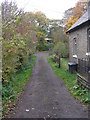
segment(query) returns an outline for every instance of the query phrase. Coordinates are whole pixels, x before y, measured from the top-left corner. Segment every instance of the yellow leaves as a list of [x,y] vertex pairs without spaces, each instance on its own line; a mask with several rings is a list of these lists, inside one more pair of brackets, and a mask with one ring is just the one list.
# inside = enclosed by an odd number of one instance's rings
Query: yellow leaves
[[72,9],[72,15],[69,19],[66,24],[66,29],[65,27],[66,31],[79,19],[87,10],[87,2],[83,2],[80,0],[79,0],[76,5],[75,8]]
[[68,30],[79,18],[80,17],[71,16],[69,20],[67,21],[66,26],[66,30]]

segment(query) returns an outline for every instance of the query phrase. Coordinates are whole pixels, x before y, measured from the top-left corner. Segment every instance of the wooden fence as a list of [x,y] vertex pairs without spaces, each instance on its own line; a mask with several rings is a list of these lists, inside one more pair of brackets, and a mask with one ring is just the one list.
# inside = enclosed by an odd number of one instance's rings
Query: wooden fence
[[[77,81],[80,86],[84,88],[88,88],[86,89],[90,90],[90,58],[86,59],[78,59],[78,64],[77,73],[78,71],[77,76]],[[59,56],[55,56],[54,59],[54,61],[58,63],[60,68],[60,60]]]
[[90,90],[90,58],[86,59],[78,59],[78,72],[77,77],[78,75],[77,80],[79,85],[81,85],[81,86],[86,88]]

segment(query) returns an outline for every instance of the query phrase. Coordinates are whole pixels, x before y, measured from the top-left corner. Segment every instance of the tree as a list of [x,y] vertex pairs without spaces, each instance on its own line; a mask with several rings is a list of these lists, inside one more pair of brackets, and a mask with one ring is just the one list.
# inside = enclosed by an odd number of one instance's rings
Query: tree
[[58,27],[57,27],[55,31],[52,31],[52,37],[55,44],[58,42],[64,42],[64,43],[68,42],[67,39],[66,35],[65,35],[62,27],[60,26]]
[[35,20],[37,24],[37,31],[41,31],[42,32],[46,35],[47,35],[47,31],[48,23],[49,21],[46,17],[42,12],[39,11],[34,14]]
[[67,22],[66,24],[65,31],[66,31],[76,22],[79,18],[79,16],[75,17],[76,16],[71,16]]
[[44,51],[46,46],[45,35],[43,32],[37,32],[37,37],[38,41],[37,50],[42,51]]
[[68,50],[66,48],[65,44],[62,42],[58,42],[55,47],[54,46],[53,53],[54,53],[59,56],[59,69],[61,65],[60,62],[60,58],[66,56],[68,54]]
[[35,29],[37,38],[38,43],[37,48],[37,49],[41,51],[42,50],[46,50],[44,49],[48,50],[47,49],[45,38],[47,36],[48,32],[47,30],[48,26],[48,20],[44,14],[42,12],[38,11],[39,12],[34,13],[34,20],[36,24],[36,31]]
[[72,14],[66,23],[65,31],[66,31],[79,19],[87,10],[87,2],[83,2],[82,0],[79,0],[76,5],[75,8],[72,9]]
[[2,41],[3,47],[2,51],[3,59],[2,65],[3,73],[3,82],[6,83],[8,82],[9,84],[9,81],[13,74],[17,72],[20,68],[21,70],[21,66],[26,63],[31,54],[35,51],[36,47],[37,40],[36,35],[35,28],[36,30],[36,22],[35,24],[33,14],[29,13],[29,14],[22,12],[24,11],[19,10],[16,4],[17,3],[11,2],[10,3],[6,0],[6,1],[2,3],[2,26],[3,24],[2,31],[2,35],[3,39]]
[[48,35],[48,36],[52,38],[52,40],[55,45],[59,42],[63,42],[66,46],[68,49],[68,38],[66,34],[64,33],[64,29],[61,25],[60,27],[60,24],[57,23],[59,22],[54,20],[49,22],[52,22],[50,23],[52,24],[48,23],[50,24],[50,31]]
[[72,10],[72,12],[73,16],[78,17],[80,18],[87,10],[87,2],[85,1],[79,0],[76,4],[75,8]]
[[[60,66],[60,57],[65,56],[63,55],[68,56],[68,38],[64,32],[64,30],[62,26],[58,23],[59,22],[54,20],[49,22],[52,22],[48,24],[50,24],[50,31],[49,36],[51,37],[54,44],[54,48],[52,49],[51,54],[55,54],[59,56],[59,68]],[[66,54],[64,54],[65,51]]]

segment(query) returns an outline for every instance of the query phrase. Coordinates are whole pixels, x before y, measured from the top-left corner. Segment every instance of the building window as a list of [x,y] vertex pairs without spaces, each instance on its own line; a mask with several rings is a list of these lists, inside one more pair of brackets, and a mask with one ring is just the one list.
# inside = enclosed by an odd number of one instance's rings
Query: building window
[[88,37],[89,43],[88,41],[89,45],[89,53],[90,51],[90,28],[88,31]]
[[73,55],[77,55],[77,39],[75,37],[73,40]]

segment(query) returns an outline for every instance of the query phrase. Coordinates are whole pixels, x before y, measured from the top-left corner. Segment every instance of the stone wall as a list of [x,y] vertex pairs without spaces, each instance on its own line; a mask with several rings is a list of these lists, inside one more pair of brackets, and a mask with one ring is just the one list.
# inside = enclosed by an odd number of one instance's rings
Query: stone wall
[[[88,45],[87,32],[88,28],[90,28],[90,24],[89,26],[85,26],[77,30],[70,33],[69,34],[69,61],[73,61],[78,62],[78,58],[81,59],[82,58],[86,58],[87,57],[86,54],[88,51]],[[74,51],[73,45],[74,43],[73,44],[74,38],[76,38],[77,48],[77,58],[73,57],[74,53],[73,51]]]

